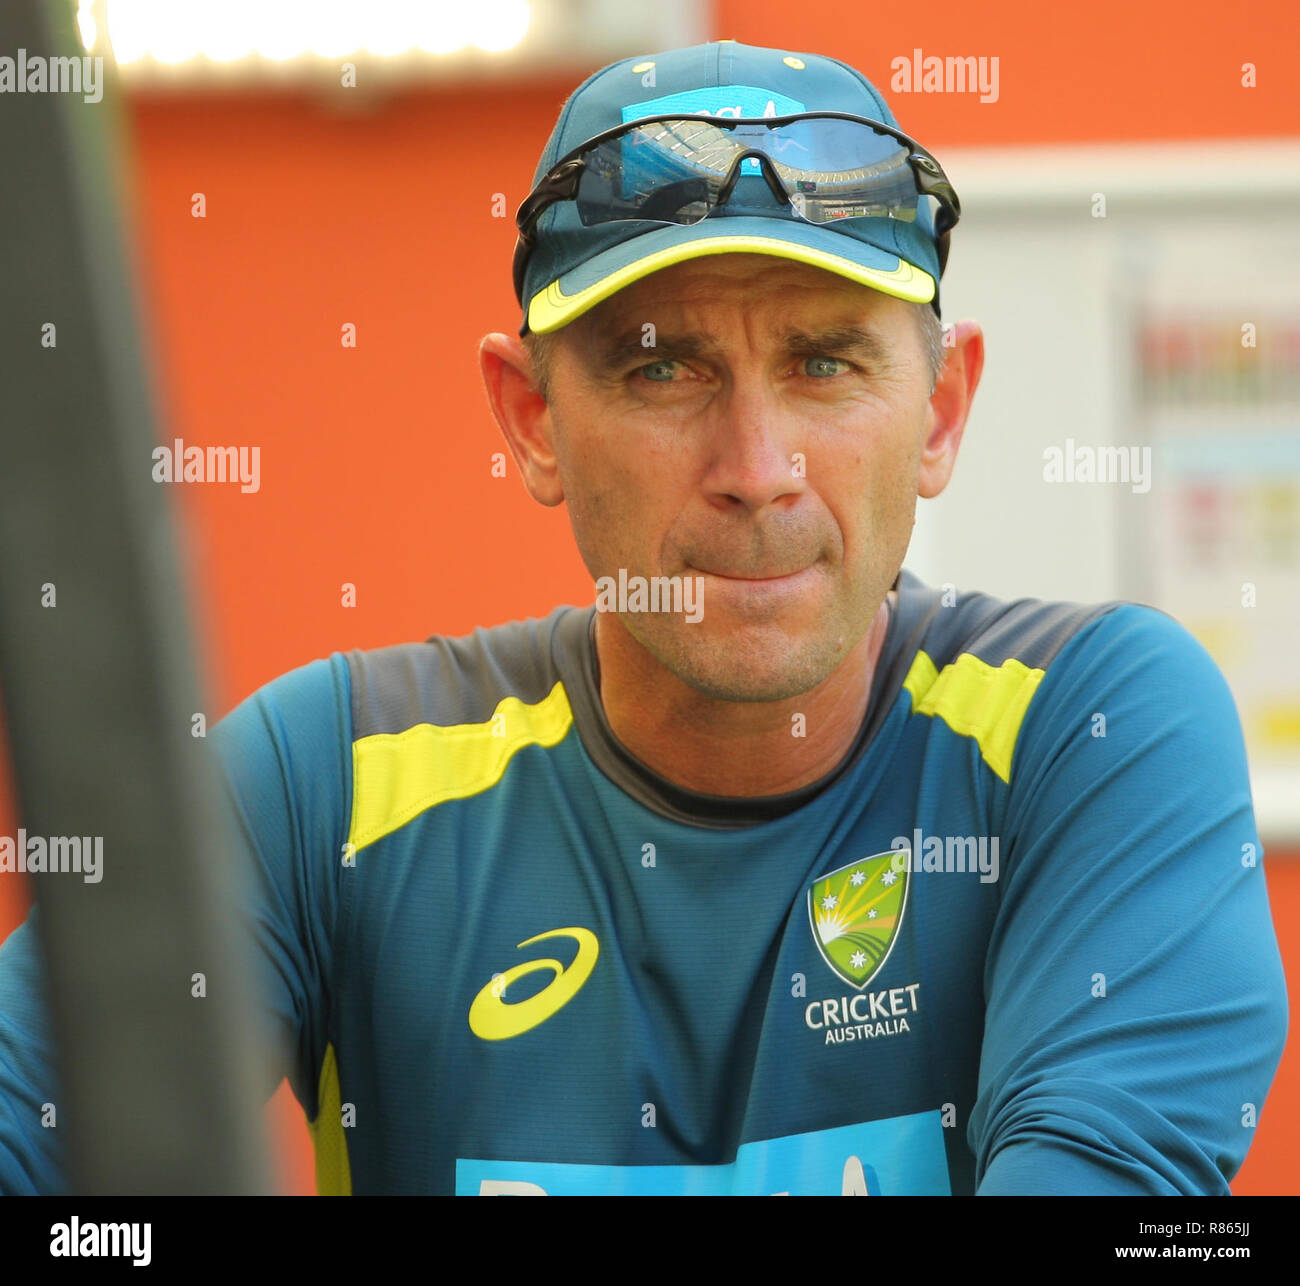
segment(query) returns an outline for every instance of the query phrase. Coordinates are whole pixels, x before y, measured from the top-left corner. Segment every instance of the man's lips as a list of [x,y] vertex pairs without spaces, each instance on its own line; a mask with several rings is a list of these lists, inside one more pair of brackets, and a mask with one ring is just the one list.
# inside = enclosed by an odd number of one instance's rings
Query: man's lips
[[689,570],[724,579],[752,582],[771,582],[790,578],[808,570],[807,566],[798,567],[790,570],[782,572],[755,574],[724,571],[717,571],[704,568],[692,568],[688,566]]

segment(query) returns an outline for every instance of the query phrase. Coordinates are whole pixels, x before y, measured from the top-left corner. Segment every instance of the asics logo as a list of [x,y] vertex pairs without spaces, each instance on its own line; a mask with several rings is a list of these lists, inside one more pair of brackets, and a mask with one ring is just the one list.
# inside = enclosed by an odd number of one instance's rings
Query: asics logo
[[[573,938],[578,944],[578,952],[568,968],[553,958],[538,959],[516,965],[495,978],[478,992],[470,1007],[468,1019],[472,1032],[481,1039],[494,1041],[512,1038],[533,1029],[554,1015],[576,995],[591,975],[599,954],[598,940],[591,931],[578,926],[544,932],[521,942],[516,949],[522,949],[538,942],[556,938]],[[507,1003],[505,995],[509,987],[520,978],[543,969],[552,970],[554,977],[545,988],[528,999],[517,1003]]]

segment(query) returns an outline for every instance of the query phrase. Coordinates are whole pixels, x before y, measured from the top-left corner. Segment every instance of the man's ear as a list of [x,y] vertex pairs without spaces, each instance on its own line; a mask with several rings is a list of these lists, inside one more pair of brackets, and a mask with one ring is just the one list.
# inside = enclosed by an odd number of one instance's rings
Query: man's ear
[[564,498],[557,467],[550,409],[538,390],[531,355],[518,336],[493,332],[483,338],[479,347],[480,367],[489,404],[529,492],[536,501],[549,507],[560,504]]
[[984,357],[983,333],[978,323],[972,320],[962,320],[945,327],[944,363],[938,374],[926,413],[926,437],[922,449],[917,491],[920,498],[933,498],[942,492],[950,480],[972,402],[982,372]]

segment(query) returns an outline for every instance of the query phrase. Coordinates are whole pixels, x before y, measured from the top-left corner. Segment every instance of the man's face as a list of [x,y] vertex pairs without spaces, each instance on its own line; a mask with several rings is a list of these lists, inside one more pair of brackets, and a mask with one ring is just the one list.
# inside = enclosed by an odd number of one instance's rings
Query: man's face
[[763,255],[727,254],[696,259],[659,271],[619,292],[566,328],[554,357],[549,402],[558,472],[579,549],[592,577],[702,577],[702,620],[689,622],[684,613],[622,613],[621,624],[661,664],[695,689],[731,702],[776,700],[803,693],[824,680],[864,636],[902,562],[913,528],[922,447],[927,436],[930,373],[914,306],[811,266]]

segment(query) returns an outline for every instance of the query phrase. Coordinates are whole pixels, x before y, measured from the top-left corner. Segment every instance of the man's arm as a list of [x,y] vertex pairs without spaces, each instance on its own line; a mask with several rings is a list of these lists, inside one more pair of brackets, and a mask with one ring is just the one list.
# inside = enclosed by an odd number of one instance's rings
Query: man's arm
[[247,699],[212,729],[238,841],[237,859],[246,865],[251,892],[248,930],[254,937],[264,997],[283,1059],[266,1090],[271,1094],[284,1074],[310,1117],[316,1116],[318,1078],[326,1046],[335,933],[352,799],[350,689],[346,661],[339,653],[280,676]]
[[986,1023],[976,1103],[967,1137],[976,1155],[978,1193],[1224,1194],[1245,1156],[1286,1039],[1286,986],[1269,908],[1239,722],[1229,688],[1211,658],[1182,626],[1153,609],[1124,605],[1090,625],[1057,658],[1042,681],[1017,744],[1003,826],[1000,905],[985,966]]
[[[57,1126],[57,1106],[59,1098],[45,1017],[46,993],[40,945],[37,936],[39,909],[34,907],[24,922],[0,946],[0,1194],[56,1194],[64,1191],[62,1172],[63,1158]],[[55,1106],[52,1119],[46,1104]]]
[[[342,851],[351,807],[351,718],[346,663],[339,655],[282,675],[246,700],[210,730],[235,848],[229,859],[239,865],[244,891],[238,940],[254,952],[255,975],[275,1038],[264,1091],[269,1097],[285,1073],[309,1116],[316,1113],[316,1080],[324,1053]],[[48,1025],[36,910],[0,947],[0,1194],[65,1192],[58,1126],[51,1127],[43,1104],[59,1102]]]

